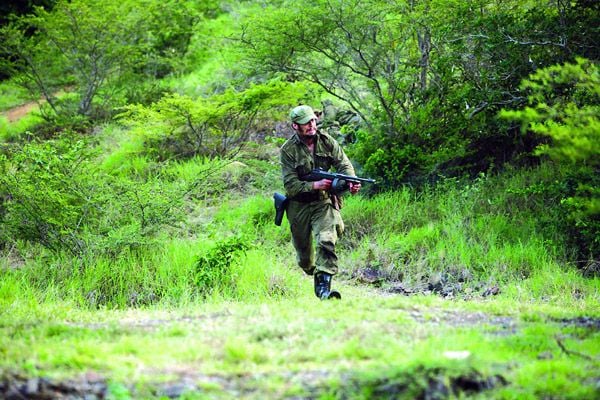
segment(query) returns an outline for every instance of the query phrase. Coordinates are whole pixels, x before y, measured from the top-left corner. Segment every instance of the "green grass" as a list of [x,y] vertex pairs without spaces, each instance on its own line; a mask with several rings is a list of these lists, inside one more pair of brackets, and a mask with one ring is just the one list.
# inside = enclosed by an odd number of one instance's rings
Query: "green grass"
[[[434,188],[418,193],[405,189],[372,197],[346,196],[343,212],[347,230],[339,245],[341,276],[352,277],[367,269],[379,270],[385,285],[398,281],[417,290],[427,286],[434,278],[456,287],[455,296],[477,297],[492,286],[497,286],[517,300],[545,301],[553,299],[575,307],[579,299],[598,299],[597,281],[583,278],[566,260],[567,252],[559,232],[553,232],[537,219],[540,212],[553,213],[553,209],[544,203],[531,205],[531,198],[515,198],[507,188],[522,186],[536,173],[542,179],[550,175],[546,166],[536,170],[510,172],[497,177],[484,177],[467,185],[452,180]],[[272,191],[277,190],[277,171],[274,163],[249,158],[222,166],[199,159],[170,162],[163,166],[139,154],[131,154],[111,138],[119,137],[119,130],[106,129],[100,145],[112,155],[102,160],[104,169],[111,173],[130,175],[161,174],[163,187],[184,183],[192,188],[186,195],[184,208],[188,219],[168,228],[136,250],[126,251],[117,257],[91,254],[82,260],[41,251],[42,256],[28,257],[25,267],[7,273],[18,275],[23,288],[39,291],[37,298],[57,296],[62,300],[75,299],[82,304],[122,307],[166,301],[174,305],[191,303],[203,297],[195,283],[197,259],[217,244],[234,237],[252,245],[242,260],[237,254],[232,268],[248,264],[261,266],[253,277],[251,268],[236,275],[236,280],[221,285],[215,293],[239,299],[273,290],[281,276],[272,277],[264,272],[267,265],[279,271],[296,267],[286,220],[281,228],[273,225]],[[212,169],[211,173],[196,187],[197,178]],[[260,289],[252,288],[251,281],[260,279]],[[278,291],[285,293],[291,291],[285,286]],[[6,258],[3,263],[10,266],[10,259]]]
[[6,117],[0,115],[0,142],[12,142],[17,141],[22,138],[23,134],[28,131],[33,129],[36,126],[40,124],[44,121],[37,113],[32,113],[27,115],[15,122],[10,123]]
[[21,87],[10,81],[2,81],[0,84],[0,111],[4,111],[28,102],[30,100],[30,96],[25,89]]
[[519,281],[544,271],[556,271],[559,277],[569,275],[561,273],[572,269],[564,266],[568,251],[564,245],[567,236],[558,229],[548,225],[547,215],[559,218],[558,204],[532,203],[532,196],[518,196],[511,194],[510,188],[527,186],[532,174],[542,180],[547,178],[549,166],[543,166],[538,169],[508,172],[496,177],[483,177],[474,182],[467,184],[451,180],[418,194],[408,189],[379,195],[371,199],[361,197],[347,198],[343,212],[348,231],[341,244],[350,252],[345,261],[352,271],[366,267],[382,270],[387,275],[414,284],[425,281],[434,274],[441,274],[450,278],[457,278],[460,273],[467,273],[473,283],[492,282],[503,284]]
[[[162,245],[155,245],[153,251],[124,253],[117,257],[101,257],[90,260],[74,260],[68,255],[58,256],[51,262],[40,260],[31,260],[17,271],[1,264],[0,303],[7,307],[32,298],[41,303],[72,303],[84,308],[123,308],[150,305],[169,307],[201,303],[208,297],[214,300],[223,299],[255,300],[295,296],[298,292],[296,280],[289,270],[275,259],[274,255],[255,248],[241,254],[229,267],[209,258],[217,268],[226,268],[225,272],[215,271],[219,278],[223,272],[228,280],[216,287],[198,287],[196,277],[198,272],[197,261],[215,246],[218,240],[204,237],[196,240],[165,240]],[[217,279],[210,282],[222,282]],[[5,259],[2,264],[10,262]]]
[[145,173],[145,169],[149,167],[150,161],[143,155],[144,145],[144,138],[140,135],[135,135],[115,125],[108,125],[103,129],[99,146],[102,152],[102,159],[99,161],[102,168],[108,172],[116,175],[120,174],[124,176],[131,175],[141,174]]
[[[558,214],[557,205],[540,196],[521,196],[513,189],[555,178],[550,166],[480,178],[474,182],[448,181],[418,193],[407,188],[370,197],[348,196],[342,211],[347,229],[339,244],[341,274],[334,280],[344,299],[340,302],[320,302],[313,296],[312,279],[296,268],[287,219],[280,228],[273,224],[272,192],[282,191],[275,155],[269,147],[250,148],[235,161],[224,166],[199,159],[159,162],[144,153],[143,140],[125,139],[119,126],[108,125],[98,140],[105,157],[97,161],[114,177],[159,176],[163,186],[194,183],[199,175],[206,177],[184,197],[185,220],[164,229],[146,242],[115,254],[90,254],[80,258],[54,253],[33,244],[18,242],[0,255],[0,375],[15,373],[28,377],[41,376],[63,381],[94,371],[108,381],[111,398],[158,398],[164,384],[188,382],[194,390],[186,398],[408,398],[447,395],[488,398],[593,398],[597,393],[600,353],[599,330],[578,324],[576,318],[600,318],[600,278],[584,278],[570,262],[563,234],[548,223]],[[423,293],[407,297],[387,292],[388,286],[400,282],[407,287],[423,288],[436,273],[449,284],[462,286],[451,299]],[[354,277],[368,267],[382,272],[381,288],[358,284]],[[490,388],[478,394],[461,385],[466,379]],[[482,298],[483,291],[496,284],[499,295]]]
[[[162,382],[179,381],[186,377],[200,384],[213,380],[211,392],[216,398],[232,398],[234,388],[246,394],[248,398],[284,398],[295,393],[304,396],[316,392],[318,398],[341,398],[385,390],[393,381],[407,387],[404,398],[427,389],[427,376],[447,380],[476,371],[482,377],[501,375],[508,383],[484,393],[495,398],[592,398],[595,392],[594,381],[599,371],[598,362],[563,352],[554,338],[562,335],[566,349],[598,359],[600,352],[598,331],[561,324],[545,317],[545,310],[533,305],[501,313],[504,323],[495,322],[497,302],[493,301],[463,303],[431,297],[385,297],[371,290],[341,285],[345,298],[342,302],[319,303],[311,294],[310,279],[301,277],[296,271],[294,277],[300,288],[294,296],[238,302],[218,300],[182,307],[156,307],[144,309],[86,311],[45,305],[32,306],[34,312],[6,313],[2,317],[0,348],[3,355],[0,368],[5,371],[25,371],[29,374],[63,379],[94,370],[113,381],[141,385],[130,389],[135,397]],[[587,315],[600,317],[589,305]],[[541,316],[536,320],[526,317],[528,312]]]
[[181,92],[191,95],[203,95],[221,91],[233,81],[241,79],[242,75],[239,70],[240,55],[231,44],[228,38],[234,34],[235,21],[230,14],[224,14],[216,18],[204,21],[198,27],[191,41],[189,53],[186,58],[190,64],[190,73],[184,76],[178,77],[172,81],[171,85],[177,92]]

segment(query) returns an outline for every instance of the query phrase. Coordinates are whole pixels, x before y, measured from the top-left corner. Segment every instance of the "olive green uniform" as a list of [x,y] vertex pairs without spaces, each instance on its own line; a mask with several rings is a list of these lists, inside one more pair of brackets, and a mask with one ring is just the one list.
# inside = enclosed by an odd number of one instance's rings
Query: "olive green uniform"
[[321,117],[317,124],[319,131],[328,134],[337,140],[342,145],[356,142],[356,132],[360,125],[361,121],[360,117],[355,112],[348,110],[340,110],[336,108],[330,100],[324,100],[322,103],[323,108]]
[[[338,260],[335,250],[335,246],[339,236],[343,233],[344,225],[339,211],[334,205],[328,192],[312,189],[312,182],[303,181],[299,178],[316,168],[320,168],[326,171],[333,167],[338,173],[349,175],[355,175],[353,166],[336,140],[324,133],[317,132],[313,154],[296,134],[282,146],[280,159],[284,186],[289,200],[287,208],[287,217],[290,224],[293,244],[296,250],[298,265],[309,275],[321,271],[336,275],[338,268]],[[316,245],[316,261],[313,246],[313,234]]]

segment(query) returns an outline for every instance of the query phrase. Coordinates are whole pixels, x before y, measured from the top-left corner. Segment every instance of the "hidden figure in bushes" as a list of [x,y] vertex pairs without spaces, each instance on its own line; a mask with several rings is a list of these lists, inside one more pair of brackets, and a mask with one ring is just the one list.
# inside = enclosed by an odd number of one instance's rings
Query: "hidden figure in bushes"
[[348,110],[340,109],[333,104],[331,100],[327,99],[322,102],[322,110],[314,111],[318,118],[317,125],[317,129],[321,132],[326,133],[334,138],[343,145],[354,143],[356,140],[356,130],[360,127],[361,121],[360,116],[355,112]]
[[[338,173],[350,176],[355,176],[354,168],[338,142],[329,135],[317,130],[317,117],[311,107],[302,105],[290,110],[291,125],[296,133],[282,146],[280,158],[283,181],[287,196],[285,208],[299,265],[307,275],[314,275],[314,288],[316,296],[322,299],[341,298],[340,293],[331,289],[331,280],[338,270],[338,259],[335,248],[337,241],[344,229],[344,224],[340,214],[341,200],[339,196],[340,192],[347,189],[354,195],[361,189],[361,183],[348,181],[341,183],[334,179],[323,179],[317,174],[315,179],[314,170],[325,172],[333,167]],[[313,247],[313,236],[317,245]],[[312,173],[314,178],[307,179]]]

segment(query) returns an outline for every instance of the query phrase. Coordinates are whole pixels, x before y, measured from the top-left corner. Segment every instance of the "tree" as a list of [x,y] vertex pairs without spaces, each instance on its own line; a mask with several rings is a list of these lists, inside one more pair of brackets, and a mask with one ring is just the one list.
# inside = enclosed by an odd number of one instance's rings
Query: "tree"
[[41,6],[50,9],[54,4],[57,0],[4,0],[0,5],[0,26],[6,24],[12,16],[18,16],[27,14],[32,12],[36,6]]
[[[30,13],[31,13],[36,6],[41,6],[50,9],[54,4],[56,0],[30,0],[26,1],[20,0],[6,0],[0,3],[0,27],[6,25],[12,18]],[[2,71],[0,68],[0,81],[11,77],[8,71]],[[0,50],[0,58],[8,58],[12,56],[10,53],[6,53]]]
[[247,20],[243,26],[242,42],[246,44],[255,66],[266,72],[284,72],[292,79],[306,79],[316,83],[331,95],[345,102],[369,124],[374,113],[384,116],[387,133],[394,133],[398,108],[410,99],[412,82],[403,78],[416,72],[418,62],[409,57],[407,49],[411,32],[408,21],[395,11],[393,6],[384,1],[370,1],[346,0],[338,1],[320,0],[309,2],[302,2],[301,6],[272,8]]
[[290,80],[306,79],[316,83],[358,113],[365,123],[362,138],[352,152],[355,160],[363,164],[370,174],[379,176],[390,185],[434,179],[439,175],[453,175],[479,172],[530,153],[537,144],[534,138],[523,137],[515,127],[495,117],[501,108],[518,107],[527,100],[519,87],[520,80],[538,69],[582,52],[596,54],[598,46],[592,38],[597,29],[592,22],[596,6],[588,2],[552,2],[480,0],[476,1],[402,0],[387,2],[376,0],[318,0],[294,2],[293,6],[268,7],[244,22],[241,41],[245,46],[252,69],[264,73],[284,72]]
[[529,131],[549,139],[537,148],[537,154],[546,155],[557,162],[570,166],[573,189],[563,195],[562,204],[568,211],[568,218],[572,221],[582,237],[580,246],[589,251],[591,259],[597,256],[600,249],[600,88],[600,71],[597,64],[582,58],[577,58],[575,63],[568,63],[548,67],[537,71],[522,82],[521,88],[528,93],[528,106],[518,110],[505,110],[500,114],[504,118],[520,121],[524,132]]
[[6,155],[0,154],[0,246],[22,242],[36,243],[56,252],[69,252],[76,256],[87,256],[107,254],[114,255],[128,248],[135,248],[152,243],[155,236],[165,225],[171,225],[182,219],[182,204],[186,196],[193,190],[199,191],[200,184],[213,174],[217,167],[208,163],[196,170],[193,181],[170,181],[159,169],[150,173],[125,176],[109,173],[98,164],[97,159],[100,149],[94,146],[93,139],[79,135],[63,134],[52,139],[42,141],[34,138],[28,143],[16,146]]
[[258,131],[262,119],[271,120],[274,112],[280,114],[279,109],[287,110],[301,99],[307,99],[312,89],[310,85],[302,84],[293,84],[276,79],[262,84],[255,84],[242,91],[232,89],[204,98],[196,98],[175,94],[165,96],[158,101],[148,106],[142,105],[129,105],[119,117],[126,124],[133,128],[135,132],[143,137],[146,144],[146,151],[161,160],[170,159],[185,159],[194,157],[217,158],[230,158],[236,155],[247,142],[251,134]]
[[597,65],[589,60],[577,58],[576,62],[553,66],[539,70],[523,81],[521,88],[529,93],[527,107],[517,111],[505,111],[501,114],[506,118],[512,118],[521,121],[524,130],[531,130],[537,134],[549,137],[551,141],[538,146],[538,154],[545,154],[558,161],[595,167],[600,167],[600,77],[600,72]]
[[[200,16],[188,2],[148,0],[139,1],[111,0],[100,3],[88,0],[59,0],[51,11],[36,7],[34,14],[21,17],[1,30],[2,43],[1,50],[13,56],[2,63],[11,75],[18,77],[20,83],[30,91],[34,99],[43,96],[44,116],[49,120],[68,120],[75,117],[86,119],[101,118],[111,113],[113,107],[124,104],[142,81],[163,76],[173,70],[172,63],[185,53],[194,25]],[[68,93],[61,96],[56,95],[66,87]]]

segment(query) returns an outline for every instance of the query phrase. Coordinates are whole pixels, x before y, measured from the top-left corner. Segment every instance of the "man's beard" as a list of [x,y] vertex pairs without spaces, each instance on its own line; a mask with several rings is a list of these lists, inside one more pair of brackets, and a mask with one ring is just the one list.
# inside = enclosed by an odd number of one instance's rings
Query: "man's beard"
[[312,144],[315,143],[316,139],[316,135],[307,135],[303,136],[303,141],[308,144]]

